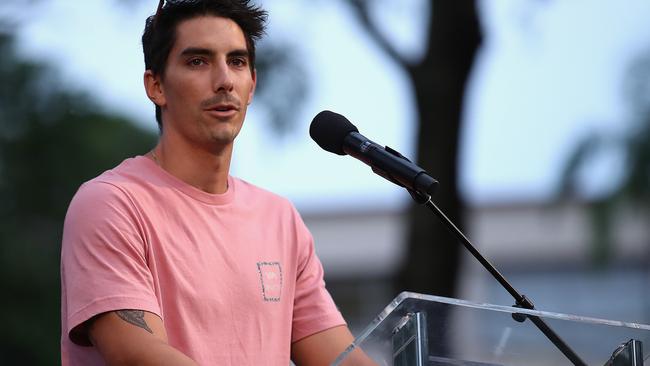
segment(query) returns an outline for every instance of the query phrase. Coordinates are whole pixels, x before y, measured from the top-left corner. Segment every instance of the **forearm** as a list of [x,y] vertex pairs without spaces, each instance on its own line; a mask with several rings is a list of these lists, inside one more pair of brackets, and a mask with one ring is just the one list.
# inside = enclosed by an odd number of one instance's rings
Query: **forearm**
[[[340,354],[353,342],[354,338],[346,326],[337,326],[312,335],[292,344],[292,359],[296,365],[320,366],[330,365],[336,358]],[[357,349],[347,357],[343,365],[366,366],[377,366],[377,364],[371,359],[360,349]]]
[[197,366],[198,364],[181,352],[168,344],[160,340],[153,341],[127,348],[123,347],[118,350],[105,349],[99,348],[100,353],[103,357],[109,366],[128,365],[148,366],[149,365],[164,366],[168,365],[181,366]]
[[161,319],[155,314],[139,310],[124,309],[102,314],[90,322],[89,337],[91,342],[97,349],[108,365],[178,365],[182,366],[197,365],[193,360],[179,350],[169,344],[164,326]]

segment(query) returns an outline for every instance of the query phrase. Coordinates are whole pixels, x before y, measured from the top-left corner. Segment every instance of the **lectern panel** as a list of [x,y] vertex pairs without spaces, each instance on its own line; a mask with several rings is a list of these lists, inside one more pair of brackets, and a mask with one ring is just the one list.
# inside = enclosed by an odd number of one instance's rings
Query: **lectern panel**
[[[357,338],[347,351],[338,358],[334,365],[347,365],[354,353],[364,352],[379,365],[403,366],[406,358],[395,357],[395,342],[401,328],[416,314],[421,314],[427,322],[420,333],[425,337],[427,355],[425,365],[520,365],[524,366],[571,365],[575,364],[532,323],[531,318],[537,317],[543,320],[586,365],[627,365],[613,362],[617,352],[632,341],[637,353],[618,359],[643,360],[642,349],[650,350],[650,326],[641,324],[522,309],[405,292],[392,301]],[[637,362],[628,365],[643,365]],[[403,341],[397,338],[397,344]]]

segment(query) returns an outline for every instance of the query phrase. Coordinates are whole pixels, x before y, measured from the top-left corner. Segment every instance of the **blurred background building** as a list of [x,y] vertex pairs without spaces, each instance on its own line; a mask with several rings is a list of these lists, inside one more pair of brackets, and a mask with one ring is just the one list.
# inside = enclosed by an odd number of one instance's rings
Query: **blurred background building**
[[[442,183],[435,201],[460,224],[474,243],[539,309],[645,323],[650,323],[648,203],[650,182],[650,3],[644,0],[571,1],[511,0],[507,1],[349,0],[259,0],[270,12],[269,36],[259,44],[259,89],[236,148],[232,173],[294,200],[313,233],[327,276],[328,287],[355,331],[367,324],[402,289],[511,306],[512,300],[457,244],[422,207],[411,207],[408,194],[379,177],[357,161],[323,152],[308,137],[309,121],[325,108],[346,115],[366,136],[417,160]],[[156,129],[152,107],[142,88],[143,65],[140,38],[145,18],[155,11],[157,2],[146,0],[4,0],[0,6],[0,284],[4,299],[0,304],[4,331],[0,333],[0,364],[56,364],[59,356],[59,257],[61,228],[67,205],[79,185],[130,156],[144,153],[155,145]]]

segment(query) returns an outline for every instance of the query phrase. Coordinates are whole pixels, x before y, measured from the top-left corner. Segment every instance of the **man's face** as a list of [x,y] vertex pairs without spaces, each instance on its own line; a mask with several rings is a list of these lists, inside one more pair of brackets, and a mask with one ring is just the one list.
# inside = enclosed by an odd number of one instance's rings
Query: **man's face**
[[160,84],[160,99],[155,102],[162,107],[163,125],[163,134],[172,134],[195,147],[204,146],[210,149],[220,149],[231,144],[241,129],[248,105],[252,99],[256,81],[255,73],[250,70],[250,60],[244,35],[240,27],[230,19],[213,16],[203,16],[181,22],[176,28],[176,41],[168,56],[166,70]]

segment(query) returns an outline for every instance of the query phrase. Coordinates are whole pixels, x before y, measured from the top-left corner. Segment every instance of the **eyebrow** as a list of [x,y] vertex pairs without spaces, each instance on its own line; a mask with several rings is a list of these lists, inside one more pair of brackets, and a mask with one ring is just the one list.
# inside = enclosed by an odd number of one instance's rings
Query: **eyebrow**
[[180,56],[192,56],[197,55],[208,56],[212,56],[216,53],[215,52],[211,50],[206,48],[196,47],[188,47],[181,52]]
[[[216,53],[212,50],[207,48],[197,47],[188,47],[182,51],[180,55],[181,57],[192,56],[204,56],[213,57]],[[244,49],[237,49],[228,53],[228,57],[245,57],[249,58],[250,56],[248,50]]]
[[229,52],[228,55],[230,57],[244,57],[249,58],[250,56],[248,50],[244,49],[239,49]]

